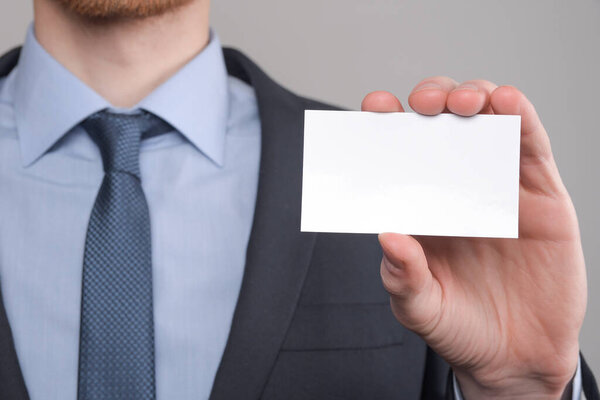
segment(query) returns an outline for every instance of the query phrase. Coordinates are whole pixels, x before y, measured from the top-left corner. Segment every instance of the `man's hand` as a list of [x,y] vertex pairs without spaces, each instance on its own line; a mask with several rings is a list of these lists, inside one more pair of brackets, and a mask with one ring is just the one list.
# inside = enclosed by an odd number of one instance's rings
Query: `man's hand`
[[[452,366],[466,399],[558,399],[576,371],[578,359],[578,336],[584,317],[587,293],[584,260],[575,210],[560,177],[552,155],[548,136],[533,106],[518,89],[506,86],[499,87],[488,81],[476,80],[458,84],[448,77],[434,77],[420,82],[409,96],[409,104],[418,113],[432,116],[446,111],[467,117],[479,113],[521,115],[520,198],[519,239],[497,239],[411,236],[388,233],[379,236],[384,253],[381,268],[382,282],[391,295],[392,311],[401,323],[418,334]],[[363,111],[404,112],[397,98],[386,92],[373,92],[363,98]]]

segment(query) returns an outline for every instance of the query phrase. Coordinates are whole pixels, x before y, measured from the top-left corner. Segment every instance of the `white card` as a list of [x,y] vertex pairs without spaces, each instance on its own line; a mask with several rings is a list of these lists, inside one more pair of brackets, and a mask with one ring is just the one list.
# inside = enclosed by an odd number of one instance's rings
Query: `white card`
[[313,232],[366,233],[392,232],[419,235],[517,238],[518,234],[520,116],[480,115],[467,118],[445,113],[431,118],[413,113],[377,113],[350,111],[309,111],[305,113],[303,182],[301,230]]

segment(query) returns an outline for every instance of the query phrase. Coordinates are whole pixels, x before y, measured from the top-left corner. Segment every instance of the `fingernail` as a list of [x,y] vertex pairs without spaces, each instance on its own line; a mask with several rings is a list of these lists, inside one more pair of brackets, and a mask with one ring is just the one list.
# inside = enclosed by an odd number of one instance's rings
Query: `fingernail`
[[465,90],[478,91],[479,89],[475,84],[469,83],[464,83],[455,88],[454,91]]
[[422,84],[417,86],[414,90],[414,92],[417,92],[423,90],[433,89],[442,90],[442,86],[434,82],[426,82]]

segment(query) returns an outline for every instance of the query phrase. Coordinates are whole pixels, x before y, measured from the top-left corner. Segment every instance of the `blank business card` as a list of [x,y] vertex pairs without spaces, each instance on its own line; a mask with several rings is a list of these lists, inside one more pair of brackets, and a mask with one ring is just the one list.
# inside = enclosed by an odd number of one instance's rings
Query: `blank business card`
[[445,113],[432,117],[411,113],[378,113],[347,111],[318,111],[308,110],[305,114],[301,231],[314,232],[365,233],[394,232],[419,235],[517,238],[518,234],[520,116],[482,115],[467,118]]

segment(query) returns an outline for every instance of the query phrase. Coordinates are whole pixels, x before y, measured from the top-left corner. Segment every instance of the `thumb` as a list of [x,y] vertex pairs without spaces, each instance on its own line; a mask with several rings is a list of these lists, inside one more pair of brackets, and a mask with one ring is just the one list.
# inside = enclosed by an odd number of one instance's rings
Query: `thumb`
[[441,316],[442,293],[440,285],[430,272],[423,249],[417,240],[411,236],[392,233],[381,233],[378,238],[384,253],[381,265],[381,275],[384,287],[390,293],[392,310],[395,316],[404,326],[422,336],[428,336],[434,329]]

